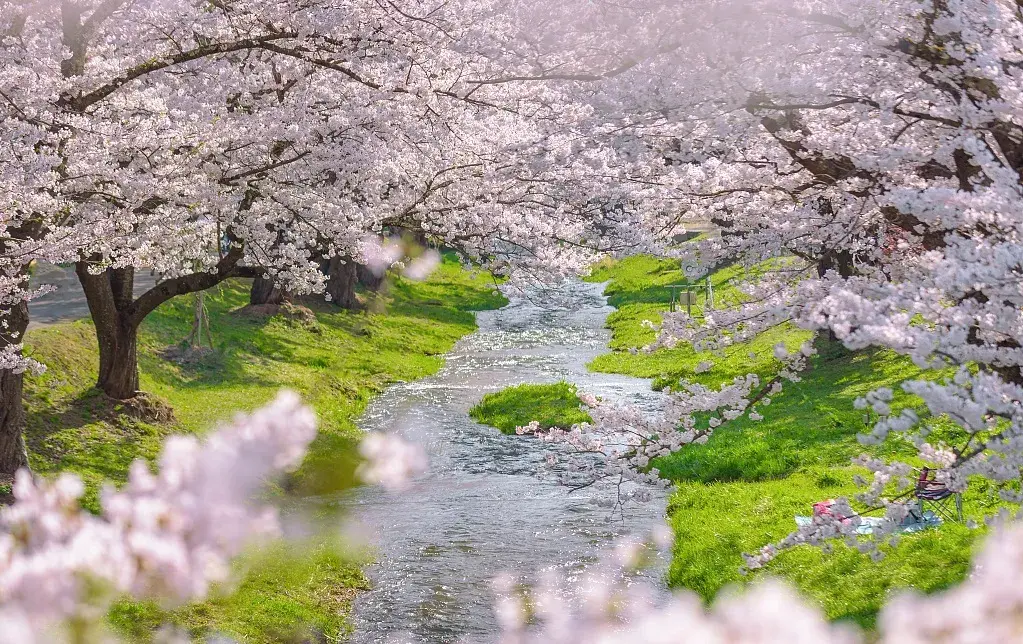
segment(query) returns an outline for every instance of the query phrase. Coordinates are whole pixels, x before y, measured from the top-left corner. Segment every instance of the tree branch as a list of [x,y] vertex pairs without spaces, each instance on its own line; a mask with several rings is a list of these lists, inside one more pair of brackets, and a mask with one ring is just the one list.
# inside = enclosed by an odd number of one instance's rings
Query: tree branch
[[214,271],[195,273],[160,282],[132,302],[124,313],[129,324],[136,327],[157,307],[176,296],[208,289],[231,277],[242,276],[242,271],[238,265],[244,255],[244,247],[239,244],[233,246],[227,254],[218,263]]

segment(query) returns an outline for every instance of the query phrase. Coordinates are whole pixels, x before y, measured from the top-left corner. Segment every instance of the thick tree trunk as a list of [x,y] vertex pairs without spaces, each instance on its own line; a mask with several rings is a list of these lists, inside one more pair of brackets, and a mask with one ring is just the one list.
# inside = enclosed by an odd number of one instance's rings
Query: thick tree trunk
[[329,260],[327,270],[328,279],[326,289],[331,301],[339,307],[350,310],[358,308],[359,304],[356,298],[356,286],[358,282],[356,263],[350,259],[346,260],[340,257],[334,257]]
[[239,266],[245,250],[241,244],[233,244],[217,265],[215,271],[190,274],[160,282],[135,299],[133,291],[134,268],[109,269],[96,274],[89,273],[90,261],[99,261],[96,257],[76,263],[76,271],[82,286],[96,330],[100,354],[100,374],[96,385],[113,398],[124,400],[135,397],[139,392],[139,381],[137,359],[137,333],[142,321],[159,306],[176,296],[206,290],[231,277],[253,277],[253,269]]
[[369,290],[378,292],[384,281],[386,275],[382,273],[378,274],[371,270],[367,266],[357,263],[356,268],[358,283],[362,285]]
[[[20,468],[29,468],[26,448],[23,435],[26,419],[23,397],[24,373],[8,369],[0,369],[0,477],[9,482]],[[21,301],[5,307],[0,307],[0,349],[22,343],[29,324],[29,311],[27,301]],[[31,220],[9,225],[6,236],[0,236],[0,256],[7,256],[15,247],[15,239],[38,239],[44,232],[39,221]],[[5,274],[20,279],[23,287],[29,287],[30,264],[23,264],[16,274]]]
[[[24,377],[24,373],[17,373],[12,370],[0,370],[0,478],[9,482],[20,468],[28,468],[27,453],[23,437],[25,422],[25,414],[22,396]],[[5,321],[8,326],[5,330],[0,326],[0,345],[21,343],[28,325],[29,319],[27,302],[21,302],[8,309],[0,310],[0,321]]]
[[852,277],[855,273],[855,259],[851,252],[845,251],[829,251],[820,257],[817,266],[819,277],[823,278],[828,271],[834,270],[843,278],[847,278]]
[[282,304],[289,300],[289,294],[284,290],[277,287],[273,280],[260,276],[254,279],[252,285],[250,293],[250,305],[265,305],[272,304],[277,305]]
[[139,392],[139,378],[137,352],[137,328],[128,324],[118,323],[108,336],[109,341],[100,343],[100,370],[97,386],[113,399],[126,400],[135,397]]
[[100,359],[97,387],[114,399],[125,400],[136,396],[139,389],[139,378],[137,362],[137,336],[138,326],[129,313],[133,298],[134,268],[110,269],[95,275],[89,273],[86,262],[79,262],[76,268],[96,330]]
[[[852,277],[856,268],[853,255],[847,251],[829,252],[820,257],[817,265],[818,275],[822,278],[830,271],[834,271],[844,278]],[[849,352],[830,328],[823,333],[819,335],[816,343],[819,354],[826,359],[843,355]]]

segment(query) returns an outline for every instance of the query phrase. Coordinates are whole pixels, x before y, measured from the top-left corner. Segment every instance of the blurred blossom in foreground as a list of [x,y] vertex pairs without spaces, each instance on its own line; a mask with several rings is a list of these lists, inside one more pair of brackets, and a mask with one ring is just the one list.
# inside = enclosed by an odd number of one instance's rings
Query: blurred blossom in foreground
[[495,607],[502,630],[501,644],[773,644],[861,644],[868,641],[886,644],[916,644],[1023,641],[1023,524],[1013,524],[995,532],[974,562],[974,571],[963,584],[941,594],[924,596],[909,591],[897,596],[881,610],[877,636],[865,637],[852,625],[829,622],[822,613],[785,584],[776,580],[765,580],[740,593],[726,593],[708,610],[699,596],[689,592],[676,593],[667,599],[647,582],[630,577],[647,547],[670,545],[663,528],[655,532],[651,544],[626,540],[611,548],[611,556],[591,567],[580,579],[572,594],[580,598],[574,605],[564,599],[567,581],[547,576],[533,588],[523,590],[510,575],[499,577],[493,586],[498,595]]
[[404,248],[402,243],[399,239],[391,238],[382,239],[375,235],[368,235],[363,239],[362,248],[362,262],[376,275],[382,275],[404,255]]
[[316,432],[316,416],[293,393],[283,392],[268,406],[248,416],[241,416],[203,441],[191,436],[169,437],[159,460],[159,474],[153,474],[145,461],[136,461],[122,490],[105,489],[102,496],[102,513],[97,516],[81,510],[78,503],[85,489],[79,478],[67,473],[52,481],[35,482],[25,469],[19,472],[14,488],[16,503],[0,511],[0,617],[6,642],[28,622],[37,629],[70,618],[96,618],[96,589],[181,601],[204,597],[212,584],[226,579],[231,559],[256,540],[281,534],[276,508],[256,500],[269,478],[298,466]]
[[364,437],[359,448],[360,454],[367,460],[358,468],[357,473],[364,482],[381,486],[392,492],[399,492],[405,490],[413,477],[426,471],[428,461],[425,453],[420,446],[409,443],[397,435],[378,432],[371,432]]
[[441,253],[435,249],[424,249],[417,257],[403,260],[419,246],[412,244],[407,244],[399,238],[381,238],[372,234],[364,237],[361,245],[362,261],[370,271],[379,276],[383,275],[387,270],[393,267],[401,270],[403,276],[409,280],[418,281],[424,280],[435,271],[442,261]]
[[436,249],[427,249],[421,255],[410,262],[403,272],[403,276],[414,281],[420,281],[426,279],[441,263],[441,254]]

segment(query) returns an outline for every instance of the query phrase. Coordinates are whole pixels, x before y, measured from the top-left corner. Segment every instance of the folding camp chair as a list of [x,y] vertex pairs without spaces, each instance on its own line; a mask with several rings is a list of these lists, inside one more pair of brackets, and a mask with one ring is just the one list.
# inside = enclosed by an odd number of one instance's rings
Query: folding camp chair
[[945,520],[963,522],[962,495],[949,489],[944,483],[937,480],[933,477],[930,468],[922,468],[913,496],[918,500],[921,516],[929,505],[934,514]]

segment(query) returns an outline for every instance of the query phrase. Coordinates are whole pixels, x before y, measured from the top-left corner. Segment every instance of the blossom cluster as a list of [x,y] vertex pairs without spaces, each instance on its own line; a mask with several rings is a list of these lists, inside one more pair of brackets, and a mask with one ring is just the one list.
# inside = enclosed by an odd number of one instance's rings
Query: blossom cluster
[[876,636],[867,638],[853,626],[828,622],[818,607],[810,605],[788,586],[776,580],[761,581],[740,593],[734,592],[718,599],[709,610],[696,594],[684,592],[668,596],[629,574],[644,551],[643,544],[632,542],[620,545],[614,558],[607,558],[587,571],[572,594],[580,599],[574,606],[566,597],[563,579],[546,578],[526,595],[514,592],[510,578],[501,578],[495,586],[500,596],[495,607],[503,629],[502,644],[565,644],[576,642],[655,644],[665,643],[764,644],[775,642],[858,644],[866,641],[895,644],[1017,641],[1022,633],[1019,618],[1023,603],[1023,525],[1011,524],[994,533],[975,560],[972,573],[961,585],[929,597],[906,591],[893,597],[881,610]]
[[363,482],[373,485],[378,485],[392,492],[401,492],[407,488],[413,477],[426,471],[428,464],[427,456],[420,446],[412,444],[394,434],[378,432],[365,434],[360,443],[359,453],[365,459],[356,471]]
[[420,1],[398,5],[357,0],[321,0],[273,5],[249,0],[214,6],[166,0],[143,3],[91,0],[69,3],[18,1],[0,3],[0,63],[7,72],[1,84],[0,127],[10,148],[0,164],[1,279],[18,279],[31,260],[88,261],[94,271],[113,266],[149,267],[165,278],[213,271],[224,258],[226,244],[243,249],[244,263],[261,269],[292,291],[323,289],[318,256],[364,258],[363,236],[393,227],[424,234],[484,261],[528,262],[531,271],[562,273],[585,264],[602,238],[615,230],[615,217],[596,202],[610,198],[571,147],[571,123],[524,109],[527,102],[541,102],[548,90],[531,85],[489,81],[501,71],[499,34],[510,33],[512,16],[490,0],[465,0],[442,8]]
[[78,507],[85,486],[74,474],[63,474],[51,481],[35,481],[26,470],[20,470],[14,487],[15,503],[0,510],[0,605],[5,619],[25,621],[36,632],[72,618],[89,619],[105,605],[95,593],[121,593],[181,601],[205,596],[212,584],[227,579],[231,559],[256,540],[280,536],[277,509],[256,497],[271,478],[298,466],[316,432],[315,416],[294,394],[283,392],[268,406],[233,422],[203,440],[190,436],[170,436],[159,458],[159,472],[154,474],[143,460],[133,464],[126,484],[120,489],[107,488],[102,494],[100,515],[93,515]]

